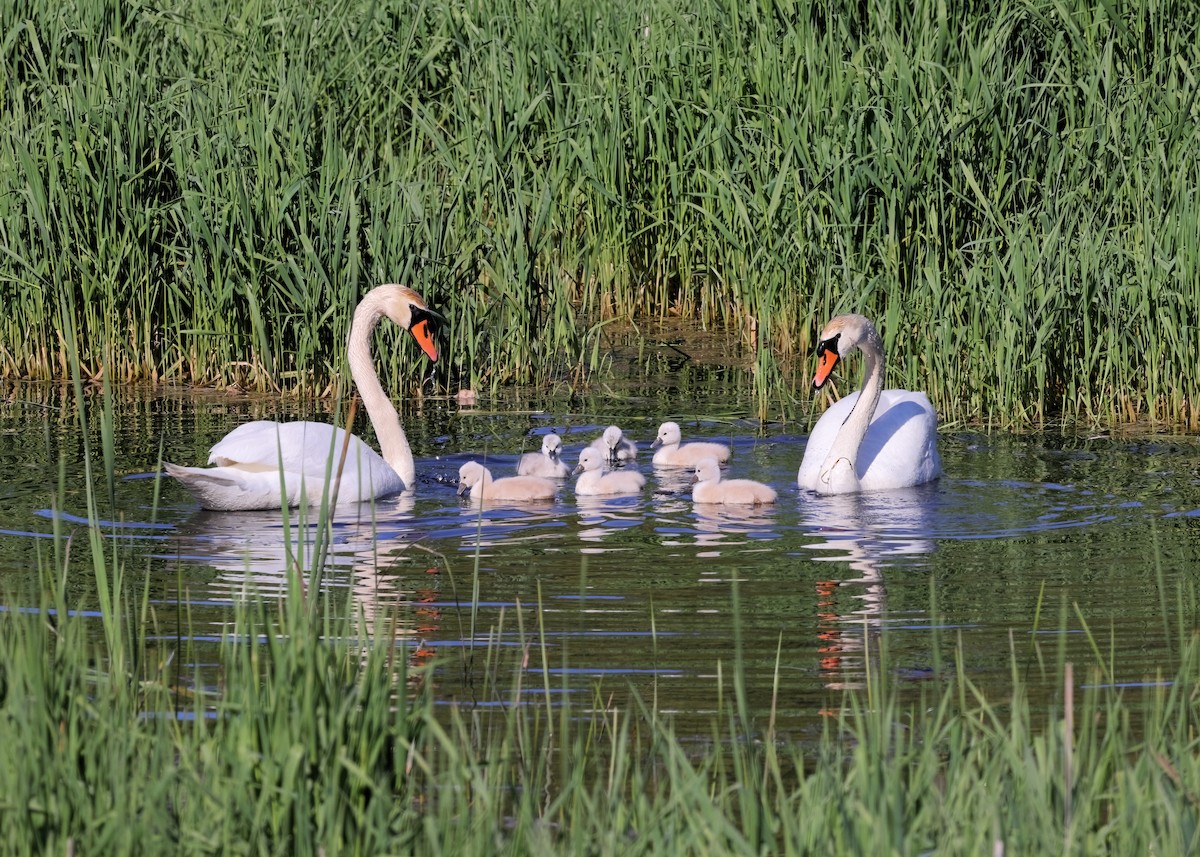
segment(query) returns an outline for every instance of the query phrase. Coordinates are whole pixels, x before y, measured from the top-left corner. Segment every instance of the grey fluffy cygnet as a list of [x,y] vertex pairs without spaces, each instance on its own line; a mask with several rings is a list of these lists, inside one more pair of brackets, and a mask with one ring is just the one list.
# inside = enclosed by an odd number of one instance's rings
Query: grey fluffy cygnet
[[610,461],[627,461],[632,460],[636,457],[637,449],[636,443],[623,435],[622,429],[615,425],[611,425],[605,429],[601,437],[596,439],[590,444],[590,448],[598,449]]
[[544,436],[540,452],[523,453],[518,463],[517,474],[524,476],[536,476],[545,478],[562,479],[570,476],[571,470],[567,464],[561,460],[562,442],[560,436],[555,433],[550,433]]

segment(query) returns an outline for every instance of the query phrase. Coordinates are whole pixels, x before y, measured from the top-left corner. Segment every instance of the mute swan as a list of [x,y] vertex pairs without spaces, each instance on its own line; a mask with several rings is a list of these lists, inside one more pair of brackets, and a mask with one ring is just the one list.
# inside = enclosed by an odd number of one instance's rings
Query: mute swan
[[660,427],[656,438],[652,445],[655,450],[652,461],[655,466],[684,467],[691,467],[704,458],[713,458],[720,462],[726,462],[730,456],[730,449],[727,445],[713,442],[691,442],[681,445],[681,430],[676,422],[664,422]]
[[544,437],[540,452],[524,453],[518,463],[517,474],[550,478],[565,478],[570,475],[571,471],[567,464],[561,461],[562,441],[559,435],[555,433],[549,433]]
[[634,494],[639,493],[647,481],[642,474],[634,470],[623,470],[607,472],[603,470],[603,453],[592,447],[587,447],[579,454],[579,462],[572,473],[579,476],[575,488],[575,494],[584,496],[601,495]]
[[609,461],[632,461],[637,455],[637,444],[625,436],[617,426],[608,426],[601,435],[590,443],[591,448],[600,450]]
[[931,481],[941,475],[936,435],[937,416],[925,393],[896,389],[883,390],[884,362],[881,339],[874,325],[862,315],[852,314],[833,318],[821,332],[817,352],[819,364],[812,386],[817,390],[825,383],[836,364],[856,347],[862,350],[865,360],[863,389],[840,400],[828,409],[811,432],[798,473],[798,487],[829,494],[900,489]]
[[[347,434],[343,429],[323,423],[300,421],[283,423],[263,420],[239,425],[211,448],[207,467],[189,467],[164,462],[164,468],[210,510],[259,510],[320,503],[326,492],[327,474],[335,476]],[[382,456],[355,435],[350,435],[336,500],[339,504],[365,501],[402,492],[416,482],[413,455],[396,411],[382,388],[372,362],[370,337],[379,320],[384,316],[411,333],[431,362],[437,359],[433,325],[443,317],[428,308],[416,291],[392,283],[371,289],[356,307],[347,342],[347,362],[380,444]]]
[[471,500],[477,503],[485,501],[524,501],[553,499],[556,493],[557,485],[551,480],[534,476],[517,476],[494,479],[490,471],[479,462],[471,461],[461,465],[459,472],[458,496],[470,495]]
[[707,458],[699,461],[695,466],[694,484],[692,492],[693,503],[704,504],[763,505],[774,503],[777,496],[776,491],[765,484],[747,479],[722,480],[719,462],[714,458]]

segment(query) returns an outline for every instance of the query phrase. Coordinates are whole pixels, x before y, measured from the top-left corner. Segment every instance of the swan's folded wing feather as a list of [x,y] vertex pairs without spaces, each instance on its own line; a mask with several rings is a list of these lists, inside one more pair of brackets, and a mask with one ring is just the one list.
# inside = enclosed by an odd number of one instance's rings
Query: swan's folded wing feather
[[860,448],[857,469],[867,488],[875,490],[906,487],[926,482],[940,475],[940,462],[936,444],[937,416],[924,392],[893,389],[883,391],[877,411]]
[[[329,472],[330,461],[336,462],[340,456],[345,432],[341,429],[327,424],[304,421],[297,422],[255,421],[237,427],[211,448],[209,464],[253,470],[267,469],[279,471],[281,462],[283,471],[322,478]],[[363,454],[357,445],[366,446],[353,436],[348,457]]]
[[223,471],[210,468],[191,467],[164,461],[163,468],[172,477],[186,484],[193,484],[195,480],[202,479],[210,483],[230,487],[236,485],[237,481],[228,477]]
[[164,461],[164,469],[173,477],[188,488],[204,508],[215,510],[234,510],[279,509],[282,496],[288,505],[293,505],[297,494],[293,479],[284,474],[282,480],[279,472],[245,470],[238,468],[210,467],[206,468],[182,466]]

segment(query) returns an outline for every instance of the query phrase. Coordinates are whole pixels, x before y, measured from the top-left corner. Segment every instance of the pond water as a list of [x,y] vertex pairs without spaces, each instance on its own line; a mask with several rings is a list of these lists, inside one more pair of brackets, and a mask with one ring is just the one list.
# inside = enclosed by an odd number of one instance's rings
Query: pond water
[[[1009,686],[1014,658],[1036,697],[1055,693],[1057,651],[1078,664],[1109,663],[1107,672],[1077,670],[1081,683],[1145,684],[1172,674],[1179,642],[1197,621],[1178,610],[1200,567],[1200,448],[1191,436],[1018,435],[946,428],[939,437],[945,476],[931,486],[890,494],[820,499],[797,490],[795,479],[807,436],[803,424],[751,420],[738,376],[716,372],[676,375],[670,384],[556,399],[509,395],[472,409],[430,398],[405,419],[420,474],[416,494],[338,512],[321,586],[329,587],[340,607],[372,623],[383,616],[413,662],[433,662],[433,688],[439,701],[491,706],[512,701],[512,669],[528,661],[521,693],[528,702],[553,703],[569,693],[581,708],[625,701],[632,691],[702,736],[730,686],[736,653],[741,650],[749,705],[764,720],[772,709],[782,735],[810,735],[865,679],[868,660],[886,643],[891,678],[915,693],[940,669],[958,669],[1000,700]],[[155,479],[157,459],[202,463],[209,445],[242,421],[260,417],[332,419],[320,406],[222,396],[124,392],[113,400],[116,459],[111,501],[100,462],[99,395],[90,400],[83,430],[72,396],[41,388],[18,388],[0,404],[0,585],[12,609],[35,604],[39,565],[53,564],[53,531],[76,532],[86,520],[83,439],[90,441],[109,541],[123,559],[131,598],[148,588],[165,647],[183,630],[195,641],[216,640],[246,592],[284,593],[289,555],[311,566],[312,533],[275,513],[202,512],[180,485]],[[609,423],[619,423],[644,449],[637,465],[649,479],[641,496],[615,499],[576,498],[568,482],[551,503],[478,509],[460,503],[454,488],[460,464],[485,454],[496,475],[513,473],[519,452],[537,449],[545,431],[563,434],[568,462]],[[687,474],[652,469],[648,446],[663,419],[679,420],[687,439],[718,438],[734,445],[728,475],[766,481],[781,494],[773,509],[711,511],[692,506]],[[72,546],[70,598],[94,605],[85,538]]]

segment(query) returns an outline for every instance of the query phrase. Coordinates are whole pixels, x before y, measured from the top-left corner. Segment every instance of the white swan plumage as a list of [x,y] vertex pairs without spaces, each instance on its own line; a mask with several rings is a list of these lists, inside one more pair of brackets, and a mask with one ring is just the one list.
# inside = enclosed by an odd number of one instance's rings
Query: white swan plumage
[[285,506],[321,503],[325,497],[332,501],[335,486],[326,485],[336,474],[344,446],[347,451],[336,491],[336,503],[345,504],[387,497],[414,486],[415,468],[411,450],[396,410],[381,386],[371,355],[371,334],[383,316],[410,332],[430,361],[438,359],[433,326],[443,318],[427,306],[419,294],[404,286],[389,283],[368,291],[356,308],[347,341],[347,361],[356,386],[378,438],[382,455],[357,437],[338,427],[309,421],[282,422],[262,420],[240,425],[211,447],[207,467],[190,467],[164,462],[165,471],[183,484],[206,509],[223,511],[279,509]]
[[523,454],[519,460],[517,470],[518,475],[538,476],[545,478],[563,479],[570,475],[571,469],[566,463],[561,460],[562,444],[561,436],[552,432],[544,436],[540,451]]
[[730,458],[730,447],[724,444],[706,441],[695,441],[683,444],[680,426],[675,422],[669,421],[661,424],[652,446],[655,451],[651,461],[655,466],[670,467],[694,467],[696,463],[705,458],[713,458],[722,463]]
[[550,500],[554,498],[557,490],[557,484],[549,479],[533,476],[514,476],[495,479],[488,468],[476,461],[469,461],[460,467],[457,493],[461,497],[468,496],[475,504],[487,501],[507,501],[512,502]]
[[858,347],[865,357],[863,389],[843,398],[828,409],[811,432],[797,476],[799,487],[825,494],[835,494],[902,489],[934,480],[942,473],[937,445],[937,414],[925,393],[898,389],[883,389],[884,357],[881,339],[872,322],[862,315],[853,314],[834,317],[821,332],[817,349],[819,362],[812,386],[820,390],[837,363]]
[[633,494],[640,493],[646,482],[645,476],[635,470],[605,471],[604,466],[604,457],[602,451],[589,446],[581,451],[577,465],[572,472],[578,476],[574,492],[581,496],[591,496]]
[[716,459],[709,457],[697,462],[694,469],[693,502],[697,504],[750,505],[765,505],[774,503],[777,497],[777,492],[766,484],[748,479],[722,480],[720,466]]

